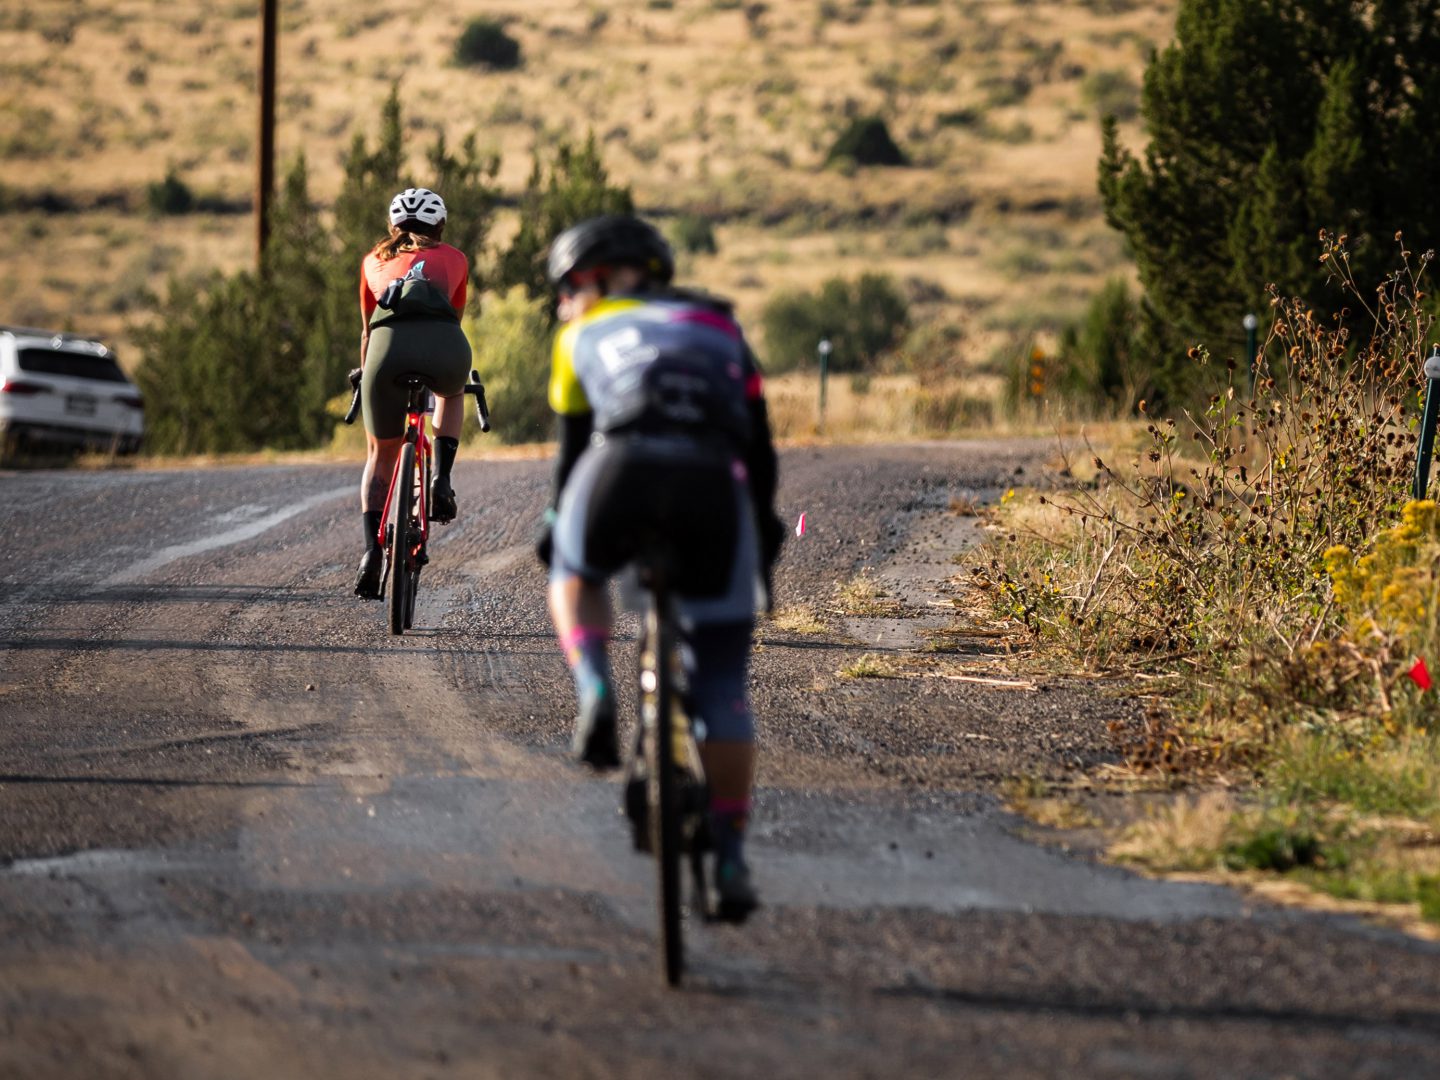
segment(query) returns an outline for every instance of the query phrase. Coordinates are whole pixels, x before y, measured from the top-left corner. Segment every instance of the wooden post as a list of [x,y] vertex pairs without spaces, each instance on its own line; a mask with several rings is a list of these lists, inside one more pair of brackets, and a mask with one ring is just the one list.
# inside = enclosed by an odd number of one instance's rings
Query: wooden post
[[270,209],[274,187],[274,137],[277,0],[262,0],[260,45],[258,164],[256,195],[256,257],[258,270],[269,235]]

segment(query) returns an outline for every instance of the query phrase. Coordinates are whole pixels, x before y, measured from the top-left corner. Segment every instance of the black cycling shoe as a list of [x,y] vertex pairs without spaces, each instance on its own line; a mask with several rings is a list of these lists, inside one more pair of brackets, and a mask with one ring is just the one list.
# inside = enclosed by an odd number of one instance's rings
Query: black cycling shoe
[[439,523],[447,523],[454,520],[457,515],[457,505],[453,488],[447,478],[438,476],[433,480],[427,510],[429,519]]
[[576,720],[571,749],[579,761],[598,771],[606,771],[620,766],[617,736],[617,729],[613,695],[606,693],[583,702]]
[[711,910],[717,920],[740,924],[759,906],[759,898],[751,881],[749,869],[742,860],[721,862],[717,860],[714,871],[712,887]]
[[383,548],[376,546],[368,549],[360,564],[354,587],[355,596],[370,599],[377,599],[382,596],[381,583],[384,566]]

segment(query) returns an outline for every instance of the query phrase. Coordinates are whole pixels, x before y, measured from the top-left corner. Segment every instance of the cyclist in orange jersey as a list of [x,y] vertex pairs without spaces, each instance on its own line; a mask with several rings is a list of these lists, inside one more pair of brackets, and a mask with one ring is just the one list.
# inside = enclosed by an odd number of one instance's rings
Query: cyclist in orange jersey
[[359,292],[363,327],[361,339],[361,385],[363,416],[367,437],[367,458],[362,480],[361,495],[366,545],[353,591],[361,597],[379,598],[384,555],[378,538],[385,497],[402,442],[409,391],[397,381],[408,375],[423,375],[439,400],[435,415],[435,473],[428,503],[430,519],[447,523],[457,515],[451,476],[463,420],[463,391],[471,364],[471,349],[459,325],[467,294],[468,260],[457,248],[441,242],[447,212],[441,196],[424,188],[410,188],[394,196],[389,209],[390,232],[364,257]]

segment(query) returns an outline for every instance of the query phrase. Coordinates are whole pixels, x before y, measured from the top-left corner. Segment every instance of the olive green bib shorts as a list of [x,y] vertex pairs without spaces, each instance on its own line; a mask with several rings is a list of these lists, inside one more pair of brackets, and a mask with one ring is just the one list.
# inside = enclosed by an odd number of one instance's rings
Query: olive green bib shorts
[[397,381],[412,374],[422,376],[432,391],[441,398],[462,394],[471,368],[472,353],[453,308],[428,282],[406,283],[405,287],[391,309],[377,308],[372,316],[361,385],[363,418],[366,431],[377,439],[395,439],[404,433],[409,390]]

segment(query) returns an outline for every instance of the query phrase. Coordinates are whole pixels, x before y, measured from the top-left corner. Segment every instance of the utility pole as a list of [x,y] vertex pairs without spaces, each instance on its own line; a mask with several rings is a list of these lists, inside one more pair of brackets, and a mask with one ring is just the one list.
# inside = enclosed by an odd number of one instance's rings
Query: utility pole
[[274,187],[274,135],[277,10],[278,0],[261,0],[261,33],[260,37],[258,167],[255,203],[256,209],[256,262],[258,270],[269,236],[270,210]]

